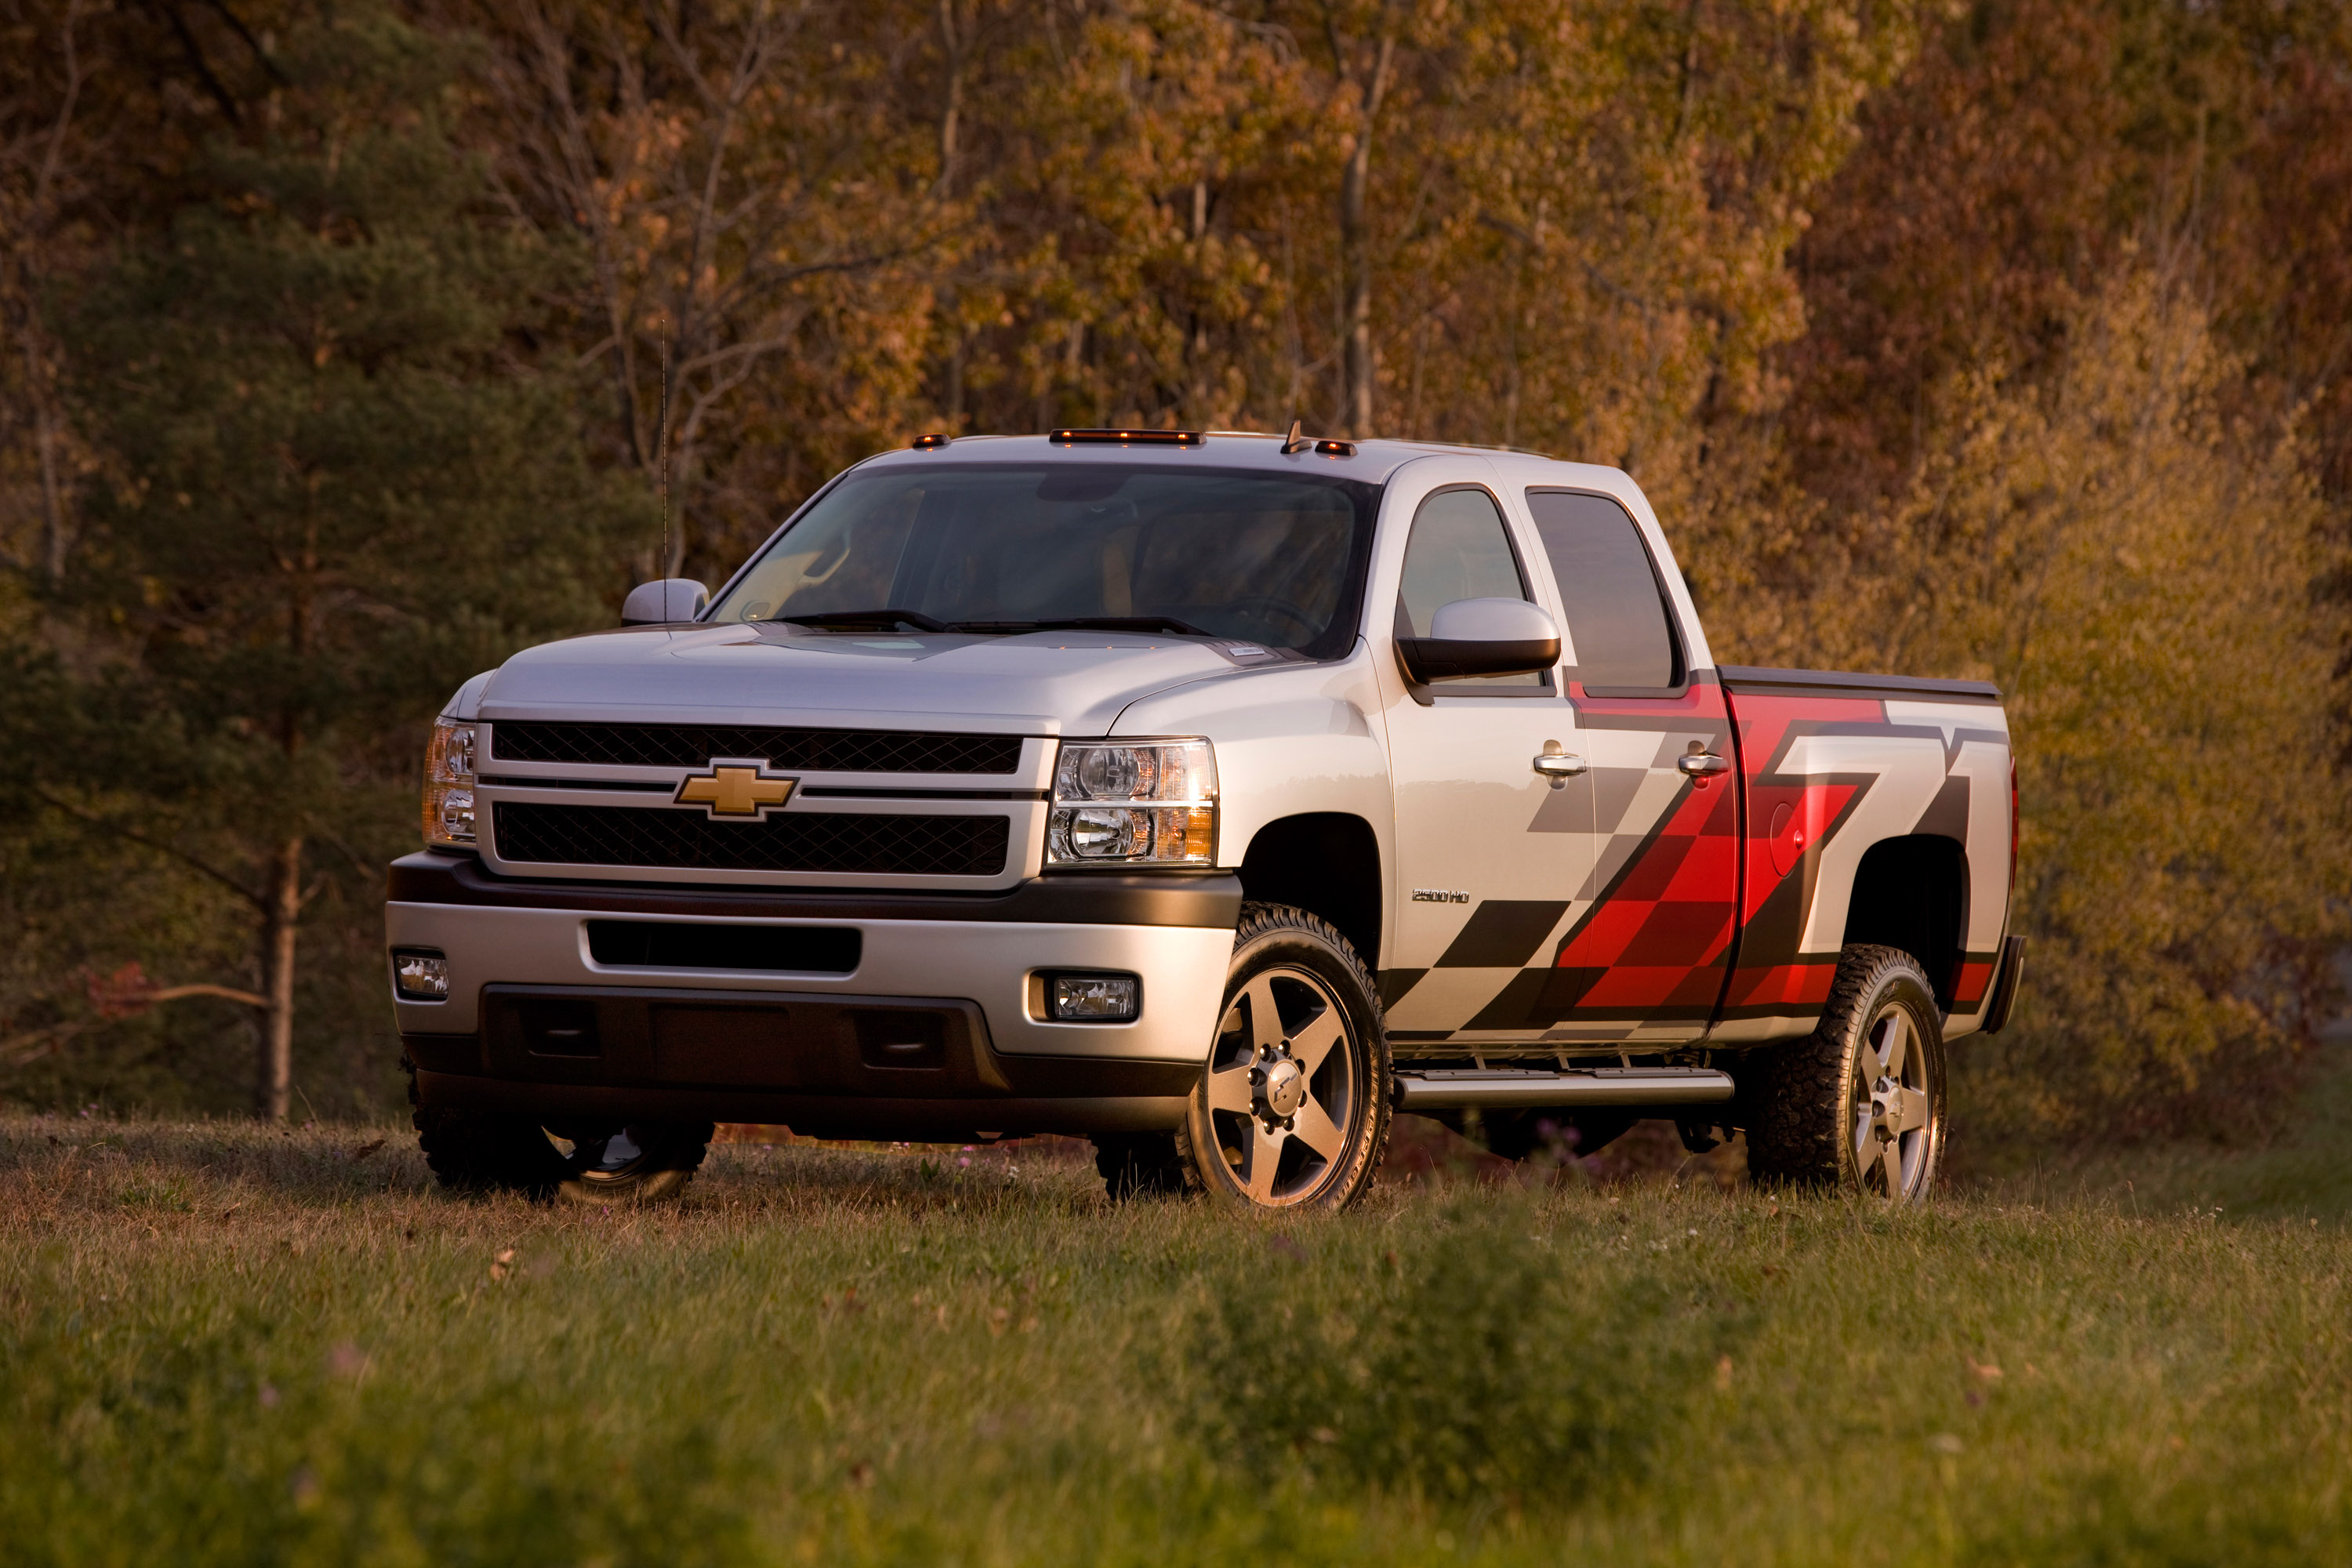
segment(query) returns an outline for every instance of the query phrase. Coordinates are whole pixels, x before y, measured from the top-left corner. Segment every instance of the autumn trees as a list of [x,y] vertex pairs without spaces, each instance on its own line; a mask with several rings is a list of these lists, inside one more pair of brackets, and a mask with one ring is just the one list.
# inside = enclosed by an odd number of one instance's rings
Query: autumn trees
[[2329,959],[2346,937],[2346,797],[2334,771],[2345,742],[2343,580],[2352,440],[2344,398],[2352,278],[2343,263],[2352,127],[2352,26],[2341,5],[1996,3],[1930,29],[1899,87],[1864,108],[1861,145],[1827,190],[1794,258],[1811,318],[1786,366],[1784,544],[1745,552],[1761,587],[1717,611],[1760,655],[1990,675],[2003,683],[2018,740],[2025,824],[2018,919],[2036,941],[2035,975],[2015,1030],[1963,1058],[1981,1078],[1979,1121],[2068,1134],[2184,1126],[2291,1103],[2278,1073],[2337,1004]]
[[[217,995],[99,1027],[121,964],[248,994],[265,1061],[389,1062],[367,877],[402,841],[419,727],[447,685],[546,629],[595,624],[638,577],[720,574],[831,471],[919,430],[1012,431],[1108,422],[1330,431],[1525,446],[1629,468],[1658,501],[1726,658],[1841,662],[1998,679],[2011,689],[2026,759],[2028,924],[2055,980],[1985,1069],[2014,1126],[2058,1114],[2028,1092],[2052,1054],[2095,1057],[2108,1094],[2147,1105],[2305,1029],[2342,921],[2341,791],[2308,764],[2336,752],[2344,527],[2352,495],[2352,23],[2318,0],[1981,0],[1959,12],[1867,0],[419,0],[392,7],[261,0],[0,0],[0,616],[17,679],[4,719],[47,794],[0,802],[0,1092],[48,1095],[191,1082],[247,1022]],[[69,742],[42,714],[40,691],[74,693]],[[143,731],[159,769],[105,740]],[[2252,857],[2252,816],[2290,848]],[[152,1046],[143,1078],[107,1041]]]

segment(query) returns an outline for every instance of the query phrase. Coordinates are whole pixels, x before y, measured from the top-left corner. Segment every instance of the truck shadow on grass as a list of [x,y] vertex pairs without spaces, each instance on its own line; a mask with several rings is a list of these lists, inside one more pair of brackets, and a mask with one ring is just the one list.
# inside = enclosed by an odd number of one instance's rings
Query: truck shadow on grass
[[369,1209],[411,1216],[457,1215],[509,1208],[550,1220],[689,1220],[720,1212],[788,1218],[795,1209],[858,1207],[974,1213],[1013,1206],[1073,1212],[1107,1206],[1087,1142],[1070,1139],[1017,1140],[989,1145],[822,1144],[763,1128],[717,1143],[678,1202],[612,1211],[508,1196],[451,1194],[439,1187],[405,1125],[269,1125],[238,1121],[175,1121],[46,1115],[0,1117],[0,1177],[23,1214],[118,1217],[149,1225],[246,1225],[269,1213]]
[[[60,1115],[0,1115],[0,1174],[23,1205],[106,1215],[150,1226],[251,1223],[269,1211],[345,1210],[355,1205],[432,1220],[507,1205],[533,1212],[521,1199],[450,1195],[437,1187],[405,1124],[270,1126],[241,1121],[176,1121]],[[2154,1217],[2190,1211],[2226,1219],[2307,1218],[2334,1223],[2352,1215],[2352,1047],[2336,1046],[2309,1078],[2303,1117],[2277,1142],[2247,1149],[2187,1144],[2045,1152],[1962,1150],[1941,1200],[2100,1209]],[[795,1139],[783,1128],[727,1127],[680,1202],[635,1213],[639,1223],[725,1213],[783,1220],[850,1207],[971,1215],[1011,1210],[1075,1214],[1108,1210],[1086,1140],[1046,1137],[971,1145],[849,1143]],[[1369,1206],[1384,1212],[1462,1188],[1566,1192],[1580,1189],[1741,1192],[1748,1185],[1742,1142],[1694,1155],[1668,1121],[1644,1121],[1591,1156],[1562,1149],[1514,1163],[1431,1120],[1402,1114]],[[581,1218],[595,1212],[556,1204],[537,1209],[542,1222]]]

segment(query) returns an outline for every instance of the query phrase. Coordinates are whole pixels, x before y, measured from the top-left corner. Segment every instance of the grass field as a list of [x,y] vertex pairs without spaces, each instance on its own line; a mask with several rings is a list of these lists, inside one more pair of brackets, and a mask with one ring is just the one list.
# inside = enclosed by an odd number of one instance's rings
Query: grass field
[[1464,1179],[1392,1183],[1341,1218],[1262,1226],[1179,1204],[1106,1205],[1086,1165],[1048,1145],[940,1155],[726,1145],[677,1207],[624,1214],[442,1198],[398,1131],[0,1119],[0,1559],[13,1563],[2319,1563],[2352,1561],[2352,1295],[2344,1080],[2305,1142],[2257,1155],[2181,1155],[2021,1173],[1903,1215],[1655,1175],[1530,1191]]

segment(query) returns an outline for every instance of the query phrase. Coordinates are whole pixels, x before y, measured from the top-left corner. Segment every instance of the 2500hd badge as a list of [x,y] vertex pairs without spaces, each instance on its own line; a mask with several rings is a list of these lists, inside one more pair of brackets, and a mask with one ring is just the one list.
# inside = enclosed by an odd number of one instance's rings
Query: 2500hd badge
[[721,1120],[785,1124],[811,1135],[935,1141],[1044,1131],[1089,1135],[1112,1194],[1185,1190],[1254,1207],[1344,1206],[1371,1182],[1398,1110],[1465,1121],[1510,1157],[1561,1128],[1590,1152],[1644,1115],[1675,1118],[1695,1147],[1743,1130],[1755,1173],[1910,1200],[1934,1181],[1945,1131],[1945,1054],[1956,1039],[2002,1026],[2019,984],[2021,942],[2008,933],[2016,818],[2008,727],[1988,684],[1717,665],[1649,502],[1618,469],[1403,442],[1072,430],[1022,438],[927,438],[835,477],[719,588],[657,581],[631,594],[620,629],[533,647],[466,683],[438,719],[428,760],[422,849],[392,866],[386,917],[390,973],[425,1154],[444,1183],[616,1201],[677,1191]]

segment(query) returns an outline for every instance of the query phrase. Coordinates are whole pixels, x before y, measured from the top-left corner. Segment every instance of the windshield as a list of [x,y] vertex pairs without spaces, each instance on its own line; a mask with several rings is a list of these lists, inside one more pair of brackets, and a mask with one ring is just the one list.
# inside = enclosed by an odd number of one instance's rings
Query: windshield
[[1051,461],[1035,465],[899,466],[845,478],[776,539],[709,613],[713,622],[859,617],[887,608],[957,630],[1009,632],[1075,622],[1129,622],[1133,630],[1196,631],[1331,658],[1353,645],[1358,598],[1377,504],[1377,486],[1325,476]]

